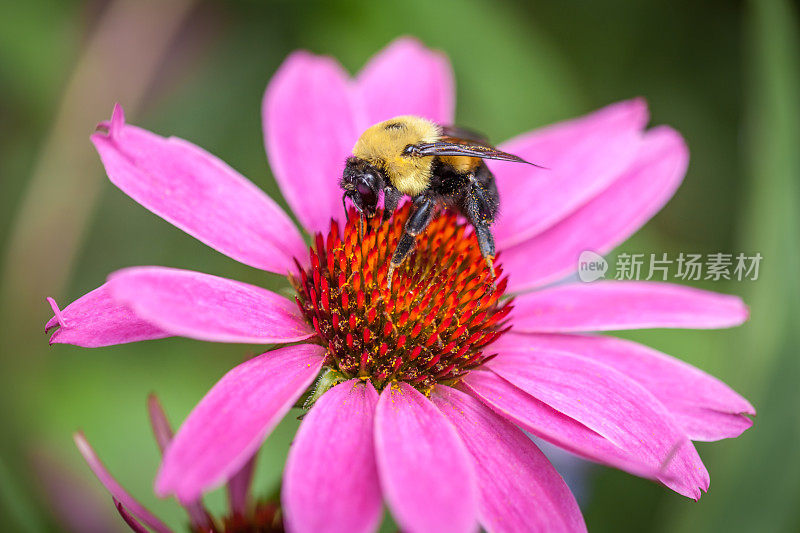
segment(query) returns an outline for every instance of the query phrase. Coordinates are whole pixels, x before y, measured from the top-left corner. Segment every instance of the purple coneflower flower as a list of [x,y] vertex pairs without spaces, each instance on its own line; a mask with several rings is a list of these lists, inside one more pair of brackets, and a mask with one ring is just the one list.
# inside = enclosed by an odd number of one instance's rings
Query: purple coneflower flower
[[[92,137],[112,182],[144,206],[219,251],[250,266],[290,277],[298,304],[262,288],[200,273],[159,267],[137,267],[116,272],[101,286],[66,307],[48,322],[47,330],[60,325],[50,342],[100,346],[178,335],[208,341],[291,345],[264,353],[234,368],[217,383],[187,418],[164,456],[155,491],[190,503],[237,472],[318,375],[322,375],[288,458],[281,497],[290,531],[373,531],[380,522],[385,501],[403,531],[471,531],[480,524],[489,531],[582,530],[585,524],[570,490],[521,428],[580,456],[656,480],[695,500],[709,485],[709,476],[692,443],[738,436],[752,424],[753,406],[723,383],[684,362],[633,342],[583,332],[645,328],[723,328],[744,323],[748,311],[739,298],[664,283],[603,281],[545,287],[574,272],[582,250],[606,253],[637,230],[668,201],[684,177],[689,155],[680,134],[667,126],[644,130],[649,117],[643,100],[624,101],[580,118],[521,135],[499,147],[550,169],[491,162],[500,191],[503,213],[493,228],[498,248],[498,283],[493,286],[472,234],[451,214],[441,215],[421,238],[415,255],[396,272],[391,292],[386,287],[387,252],[394,248],[406,214],[401,210],[383,227],[373,221],[361,240],[357,222],[341,220],[341,192],[336,185],[345,159],[363,128],[400,114],[416,114],[444,124],[453,122],[453,80],[447,59],[409,39],[399,39],[378,55],[352,80],[333,59],[298,51],[288,58],[268,86],[263,105],[265,144],[275,176],[298,220],[315,239],[310,251],[286,214],[258,188],[220,160],[182,139],[164,138],[126,123],[119,107]],[[404,76],[412,65],[419,75]]]
[[[200,500],[183,504],[188,516],[190,531],[197,533],[239,533],[256,532],[263,533],[284,531],[279,505],[275,502],[263,501],[251,502],[250,486],[253,476],[254,459],[250,459],[227,483],[229,506],[229,513],[221,518],[215,518],[206,509]],[[78,432],[73,436],[76,446],[92,470],[111,495],[116,508],[122,518],[131,530],[140,533],[147,533],[152,530],[158,533],[171,533],[171,529],[159,518],[127,492],[107,469],[82,432]],[[148,413],[158,447],[163,453],[173,438],[173,432],[158,399],[152,394],[148,399]]]

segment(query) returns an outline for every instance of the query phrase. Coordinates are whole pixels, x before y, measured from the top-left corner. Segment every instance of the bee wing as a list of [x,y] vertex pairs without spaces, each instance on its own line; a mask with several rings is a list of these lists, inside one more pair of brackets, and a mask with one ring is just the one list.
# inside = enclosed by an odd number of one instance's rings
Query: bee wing
[[529,162],[515,155],[501,151],[490,145],[467,139],[452,137],[444,137],[440,140],[429,143],[421,143],[409,146],[407,150],[410,154],[418,156],[465,156],[496,160],[524,163],[543,168],[538,165]]
[[490,146],[488,138],[484,135],[471,129],[450,125],[441,126],[442,134],[445,140],[451,140],[455,142],[469,143],[470,142],[487,146]]

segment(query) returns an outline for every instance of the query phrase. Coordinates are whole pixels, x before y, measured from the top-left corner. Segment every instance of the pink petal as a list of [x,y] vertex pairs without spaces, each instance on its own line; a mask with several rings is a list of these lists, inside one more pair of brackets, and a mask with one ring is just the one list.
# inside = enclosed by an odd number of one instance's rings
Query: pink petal
[[350,153],[363,127],[348,75],[334,59],[299,51],[289,56],[269,83],[262,104],[262,114],[265,144],[271,168],[287,201],[302,224],[309,232],[328,231],[331,217],[340,217],[343,212],[339,184],[346,158]]
[[149,533],[149,530],[135,519],[131,514],[129,514],[122,504],[115,498],[111,498],[119,514],[132,531],[136,533]]
[[271,343],[286,343],[306,339],[313,335],[313,329],[304,322],[295,303],[266,289],[227,279],[191,271],[160,267],[134,267],[115,272],[109,278],[109,286],[114,299],[135,312],[137,316],[173,334],[212,342]]
[[[156,395],[151,393],[148,397],[147,403],[148,413],[156,442],[162,455],[162,456],[172,440],[173,435],[173,431],[164,411]],[[184,507],[188,514],[190,523],[194,530],[205,531],[210,525],[210,518],[201,499],[197,501],[185,504]]]
[[652,328],[681,328],[702,329],[725,328],[739,325],[748,319],[748,310],[739,297],[711,292],[674,284],[651,282],[601,281],[589,283],[572,283],[521,295],[515,301],[515,308],[512,314],[513,329],[518,332],[561,332],[617,330]]
[[375,417],[375,440],[377,463],[384,495],[400,528],[414,533],[422,531],[455,532],[476,530],[477,488],[471,458],[453,426],[430,401],[408,384],[398,383],[386,387],[380,396]]
[[691,440],[702,441],[711,441],[738,436],[753,424],[748,415],[755,415],[755,410],[749,402],[721,381],[678,359],[634,342],[612,337],[573,335],[548,335],[516,334],[512,332],[502,337],[492,348],[503,353],[508,352],[527,353],[531,351],[549,350],[564,351],[584,357],[613,368],[640,383],[669,409],[674,418]]
[[171,533],[170,529],[165,524],[134,498],[118,483],[105,467],[82,433],[78,432],[73,435],[74,441],[79,451],[97,477],[114,499],[120,503],[149,527],[159,533]]
[[117,104],[110,122],[101,124],[109,133],[97,132],[91,137],[112,182],[141,205],[213,248],[245,264],[284,275],[292,264],[292,257],[304,257],[307,251],[295,226],[277,204],[252,183],[219,159],[185,140],[173,137],[165,138],[143,129],[125,124],[122,108]]
[[[171,335],[134,314],[131,310],[112,299],[108,282],[81,297],[53,316],[45,326],[46,332],[57,326],[61,326],[51,335],[50,344],[58,343],[71,344],[84,347],[100,347],[166,337]],[[56,310],[57,306],[52,299],[48,299]]]
[[172,439],[174,433],[161,404],[156,395],[152,393],[147,397],[147,406],[148,414],[155,439],[161,453],[163,454]]
[[635,461],[661,469],[676,481],[670,485],[677,492],[696,499],[700,497],[700,489],[706,490],[709,482],[708,475],[694,447],[663,405],[642,386],[611,368],[565,352],[538,351],[522,354],[511,352],[503,353],[489,364],[491,370],[522,390],[561,413],[577,421],[626,452]]
[[424,117],[442,124],[452,124],[454,119],[455,103],[455,91],[453,73],[448,59],[444,54],[428,49],[417,40],[409,37],[402,37],[395,40],[370,60],[358,75],[357,86],[365,107],[367,121],[364,127],[401,115],[411,114]]
[[[690,442],[677,443],[657,462],[648,457],[634,454],[612,442],[578,421],[560,412],[523,391],[493,372],[476,370],[471,372],[462,382],[462,387],[482,401],[499,414],[537,436],[567,451],[586,459],[618,468],[636,476],[659,480],[668,487],[686,496],[698,498],[700,494],[695,484],[673,474],[675,456],[684,446],[692,446]],[[700,462],[706,480],[704,486],[708,486],[707,473]]]
[[647,104],[642,98],[613,104],[586,116],[525,134],[502,144],[500,148],[547,168],[543,169],[514,163],[489,162],[496,177],[501,199],[501,214],[493,229],[498,248],[503,249],[525,241],[558,222],[604,190],[626,170],[633,161],[641,145],[642,131],[648,119]]
[[176,435],[166,452],[155,483],[155,490],[161,497],[174,493],[181,502],[190,502],[199,498],[204,490],[213,488],[234,474],[250,459],[266,437],[312,382],[322,366],[324,350],[316,345],[295,345],[265,353],[235,367],[217,382],[190,414]]
[[655,478],[660,474],[661,464],[656,468],[628,455],[625,451],[579,422],[559,412],[548,405],[524,392],[493,372],[477,370],[472,372],[460,383],[461,387],[491,407],[494,411],[540,437],[570,452],[591,460],[610,465],[641,477]]
[[251,499],[251,487],[255,472],[256,452],[240,469],[229,478],[227,485],[228,500],[231,513],[243,516],[247,514]]
[[496,414],[475,398],[449,387],[437,386],[430,398],[456,428],[474,461],[480,492],[479,510],[481,523],[488,531],[499,532],[534,531],[587,531],[578,505],[568,487],[544,455],[526,435]]
[[334,387],[322,396],[304,419],[290,450],[285,469],[282,497],[288,528],[297,532],[370,532],[376,529],[382,518],[382,501],[375,458],[373,420],[378,397],[372,385],[353,379]]
[[681,183],[688,165],[688,150],[679,134],[668,127],[657,127],[645,133],[634,161],[623,174],[604,190],[569,216],[531,239],[502,251],[502,261],[505,271],[511,273],[509,290],[522,291],[560,279],[576,270],[580,253],[587,249],[603,255],[632,235],[666,204]]

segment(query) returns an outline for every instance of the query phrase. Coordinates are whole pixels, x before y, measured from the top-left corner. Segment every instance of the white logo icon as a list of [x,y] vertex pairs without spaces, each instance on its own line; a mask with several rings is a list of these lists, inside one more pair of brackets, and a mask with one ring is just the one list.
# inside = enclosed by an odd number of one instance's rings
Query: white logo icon
[[581,252],[578,261],[578,275],[580,280],[584,282],[591,282],[605,277],[608,267],[607,261],[600,255],[589,250]]

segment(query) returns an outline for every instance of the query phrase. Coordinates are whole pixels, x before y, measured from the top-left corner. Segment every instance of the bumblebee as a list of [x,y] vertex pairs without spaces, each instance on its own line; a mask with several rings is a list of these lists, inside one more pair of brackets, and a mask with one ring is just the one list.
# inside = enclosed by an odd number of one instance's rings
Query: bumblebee
[[426,229],[439,206],[456,208],[474,227],[481,252],[494,278],[493,262],[495,254],[494,240],[490,228],[498,212],[499,197],[494,178],[483,160],[490,159],[531,164],[517,156],[497,150],[481,136],[467,130],[439,125],[423,118],[408,115],[394,118],[371,126],[360,136],[347,160],[340,183],[344,192],[342,200],[345,207],[348,197],[361,216],[368,218],[375,216],[380,196],[384,198],[383,222],[390,218],[404,194],[412,198],[413,206],[402,235],[393,253],[387,277],[391,288],[392,273],[414,249],[417,237]]

